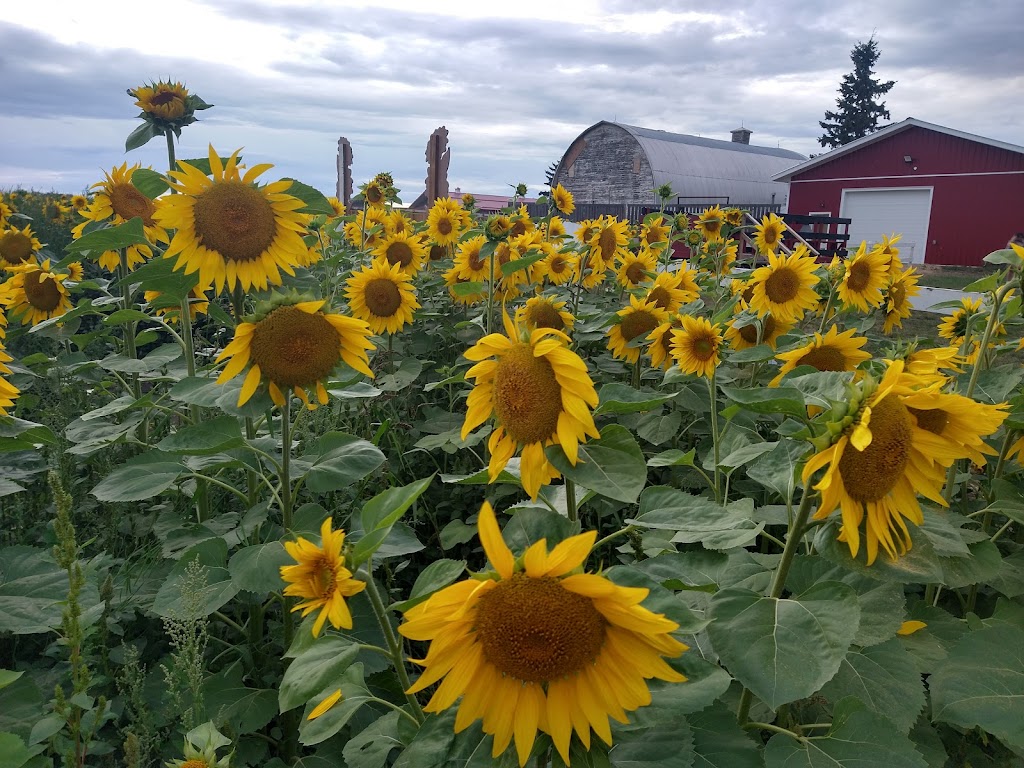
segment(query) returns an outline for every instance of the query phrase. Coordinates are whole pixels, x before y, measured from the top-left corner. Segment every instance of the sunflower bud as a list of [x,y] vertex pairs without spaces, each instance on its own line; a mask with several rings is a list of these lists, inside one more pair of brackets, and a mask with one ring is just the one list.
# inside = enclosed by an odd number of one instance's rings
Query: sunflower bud
[[190,94],[187,88],[180,82],[169,81],[156,81],[127,91],[127,94],[136,100],[134,104],[142,110],[138,117],[145,122],[133,131],[126,141],[126,151],[140,147],[156,136],[166,135],[168,131],[173,131],[175,136],[180,136],[181,128],[197,121],[193,113],[213,107],[195,94]]

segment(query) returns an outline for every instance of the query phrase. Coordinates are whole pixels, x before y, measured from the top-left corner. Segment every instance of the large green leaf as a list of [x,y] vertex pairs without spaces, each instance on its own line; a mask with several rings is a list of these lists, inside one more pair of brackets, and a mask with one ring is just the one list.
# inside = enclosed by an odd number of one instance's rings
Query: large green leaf
[[131,183],[148,198],[155,199],[169,189],[169,185],[166,177],[162,174],[149,168],[137,168],[132,174]]
[[284,587],[280,575],[280,567],[296,563],[280,542],[268,542],[270,543],[248,546],[240,549],[232,555],[228,564],[228,569],[232,580],[238,589],[263,594],[280,590]]
[[12,733],[0,732],[0,768],[20,768],[29,761],[33,753],[19,736]]
[[46,632],[61,625],[61,603],[67,599],[68,583],[68,573],[57,565],[49,550],[26,546],[16,546],[0,549],[0,632],[9,632],[15,634],[29,634]]
[[797,390],[785,387],[759,388],[752,388],[726,387],[722,386],[721,391],[728,399],[742,406],[747,410],[757,413],[775,413],[793,416],[801,419],[806,418],[806,407],[801,393]]
[[378,448],[368,441],[340,432],[328,432],[321,437],[302,458],[312,463],[305,476],[305,485],[314,493],[326,493],[345,488],[361,480],[384,463],[386,457]]
[[764,749],[765,768],[898,768],[927,768],[926,763],[907,736],[900,734],[893,724],[880,715],[863,709],[864,704],[848,699],[842,708],[837,708],[832,727],[825,738],[797,741],[784,733],[773,736]]
[[204,684],[204,693],[206,709],[218,727],[225,728],[237,734],[252,733],[262,728],[274,718],[278,712],[276,691],[269,689],[259,689],[247,687],[243,681],[242,665],[237,662],[219,673],[207,678]]
[[217,418],[184,427],[166,436],[156,445],[157,449],[173,454],[196,455],[210,455],[240,447],[245,444],[238,421],[234,416],[222,416]]
[[121,249],[137,244],[147,244],[148,240],[144,231],[142,219],[135,217],[121,224],[97,230],[69,243],[66,247],[66,252],[79,254],[90,253],[100,254],[107,251]]
[[835,674],[857,630],[859,611],[856,594],[850,586],[836,582],[822,582],[795,598],[774,599],[750,590],[735,588],[724,589],[711,598],[709,614],[712,621],[708,631],[715,650],[730,673],[772,708],[813,694]]
[[341,675],[355,660],[359,652],[358,645],[347,639],[334,635],[328,635],[319,639],[310,647],[295,658],[286,671],[280,685],[278,699],[280,711],[285,712],[307,703],[314,694],[327,688],[338,681]]
[[388,489],[374,497],[365,504],[361,512],[361,523],[364,535],[354,544],[353,561],[357,563],[363,561],[378,549],[390,533],[393,526],[434,480],[432,476],[401,487]]
[[566,477],[583,487],[609,498],[628,503],[635,502],[646,482],[647,469],[642,450],[628,430],[616,423],[601,429],[601,439],[579,446],[579,463],[572,465],[559,446],[551,446],[545,451],[550,462]]
[[991,733],[1018,752],[1024,750],[1024,655],[1024,630],[1008,624],[1004,624],[969,632],[953,647],[944,663],[929,679],[933,719],[967,728],[979,727]]
[[363,730],[347,740],[343,749],[343,754],[347,768],[383,768],[387,763],[387,758],[393,749],[402,748],[403,744],[398,735],[400,713],[392,711],[376,720]]
[[691,768],[694,763],[694,750],[693,737],[689,727],[685,720],[663,722],[646,728],[617,729],[613,736],[613,746],[609,753],[610,763],[617,768]]
[[[223,539],[213,538],[199,543],[187,550],[174,565],[158,592],[153,604],[153,611],[163,617],[183,619],[193,616],[199,617],[208,616],[228,602],[238,591],[238,587],[232,582],[227,566],[227,546]],[[187,574],[191,563],[197,561],[204,569],[205,578],[201,584],[189,584]]]
[[92,494],[101,501],[136,501],[152,498],[170,487],[186,469],[185,465],[176,457],[157,451],[152,451],[141,455],[120,466],[112,472],[92,490]]
[[407,600],[392,606],[393,610],[405,611],[419,603],[425,601],[430,595],[453,582],[465,572],[466,560],[455,560],[442,558],[432,562],[419,573]]
[[600,401],[594,415],[615,414],[621,414],[648,411],[674,398],[677,393],[661,393],[653,391],[638,390],[621,383],[612,383],[602,386],[599,395]]
[[736,550],[729,553],[701,550],[675,553],[666,553],[638,562],[635,567],[670,589],[712,592],[724,587],[737,586],[763,592],[769,585],[771,572],[764,564],[754,559],[747,550]]
[[750,519],[753,509],[753,502],[748,499],[739,500],[724,506],[708,498],[687,493],[668,486],[652,486],[644,490],[640,498],[639,513],[632,523],[639,526],[677,531],[672,541],[683,543],[702,543],[706,548],[724,550],[748,544],[754,540],[763,528],[763,523],[757,523]]
[[286,178],[284,180],[291,181],[291,186],[284,192],[303,201],[306,205],[298,211],[312,215],[320,214],[333,215],[334,210],[327,198],[319,191],[312,187],[293,179]]
[[762,768],[763,764],[756,745],[745,731],[737,725],[735,712],[730,710],[720,702],[697,713],[688,715],[686,719],[692,733],[695,756],[693,764],[693,768]]
[[764,487],[774,491],[784,500],[791,501],[796,488],[800,460],[808,451],[807,444],[793,440],[784,439],[775,444],[772,450],[749,465],[746,470],[747,476]]
[[914,660],[898,639],[894,638],[882,644],[866,648],[852,648],[843,660],[836,675],[821,689],[821,696],[834,703],[848,696],[854,696],[866,704],[868,708],[892,721],[903,735],[909,733],[925,703],[925,694],[923,682]]
[[136,359],[123,355],[112,354],[98,361],[98,365],[107,370],[125,373],[144,373],[158,371],[179,358],[182,354],[181,346],[176,344],[165,344],[157,348],[141,359]]
[[[330,682],[321,694],[310,700],[304,711],[299,730],[299,742],[308,746],[320,743],[331,737],[343,728],[362,706],[374,697],[364,683],[364,669],[362,663],[357,662],[346,668],[338,680]],[[339,687],[342,693],[342,699],[326,713],[311,721],[307,717],[314,707]]]

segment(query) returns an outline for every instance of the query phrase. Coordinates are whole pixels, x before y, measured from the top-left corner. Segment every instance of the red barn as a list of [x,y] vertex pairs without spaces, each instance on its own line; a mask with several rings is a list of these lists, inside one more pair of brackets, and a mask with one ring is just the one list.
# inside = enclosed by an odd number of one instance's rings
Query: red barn
[[849,229],[851,251],[863,240],[876,243],[884,234],[903,233],[899,246],[904,263],[918,263],[978,266],[989,252],[1002,248],[1014,233],[1024,231],[1024,147],[1003,142],[908,118],[795,166],[775,176],[773,181],[790,182],[788,212],[795,214],[824,214],[852,219]]

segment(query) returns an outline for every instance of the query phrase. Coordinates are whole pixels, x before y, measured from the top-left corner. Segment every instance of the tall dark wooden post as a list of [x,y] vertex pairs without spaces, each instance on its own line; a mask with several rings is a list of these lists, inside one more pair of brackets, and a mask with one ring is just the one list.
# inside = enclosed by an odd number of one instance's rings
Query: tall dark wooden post
[[426,192],[426,201],[428,209],[437,198],[449,196],[448,172],[450,157],[450,150],[448,146],[448,133],[446,127],[441,126],[432,133],[428,141],[425,155],[427,163]]
[[337,188],[336,195],[338,199],[346,208],[350,205],[353,194],[353,184],[351,168],[353,157],[352,145],[346,137],[340,137],[338,143],[337,168]]

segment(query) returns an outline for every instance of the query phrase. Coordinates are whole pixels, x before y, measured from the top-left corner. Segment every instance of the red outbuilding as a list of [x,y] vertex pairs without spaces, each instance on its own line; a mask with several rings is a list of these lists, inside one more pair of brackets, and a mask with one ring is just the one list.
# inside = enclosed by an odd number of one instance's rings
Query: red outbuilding
[[1002,248],[1015,233],[1024,231],[1024,147],[908,118],[774,175],[773,181],[789,182],[788,213],[804,215],[815,214],[849,218],[850,249],[854,250],[861,241],[878,242],[883,235],[903,234],[899,246],[904,263],[978,266],[989,252]]

